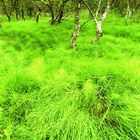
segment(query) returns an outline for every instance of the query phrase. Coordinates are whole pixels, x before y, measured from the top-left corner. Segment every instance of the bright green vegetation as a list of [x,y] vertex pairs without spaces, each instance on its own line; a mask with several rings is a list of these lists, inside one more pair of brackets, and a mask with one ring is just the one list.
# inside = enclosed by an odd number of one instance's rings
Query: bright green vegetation
[[73,20],[65,20],[60,24],[52,26],[43,19],[38,25],[33,21],[23,21],[7,23],[4,23],[2,29],[0,29],[0,105],[0,139],[5,140],[80,140],[140,140],[140,24],[131,23],[130,25],[126,26],[121,18],[112,16],[111,15],[104,25],[104,30],[105,34],[98,45],[89,44],[95,34],[94,27],[91,21],[82,28],[75,50],[69,49],[69,41],[73,26]]

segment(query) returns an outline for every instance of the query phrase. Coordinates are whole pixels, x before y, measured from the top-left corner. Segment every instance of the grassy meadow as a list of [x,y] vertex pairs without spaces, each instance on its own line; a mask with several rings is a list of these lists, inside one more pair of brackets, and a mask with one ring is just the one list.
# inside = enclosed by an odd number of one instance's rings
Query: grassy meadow
[[[39,24],[32,20],[4,22],[0,31],[0,139],[3,140],[140,140],[140,23],[131,22],[126,26],[123,18],[112,15],[104,23],[104,35],[98,44],[94,45],[90,43],[95,35],[95,26],[92,21],[86,24],[81,30],[75,49],[69,49],[70,38],[73,31],[73,19],[65,20],[61,23],[56,25],[50,25],[46,18],[42,18]],[[87,20],[83,14],[81,23]]]

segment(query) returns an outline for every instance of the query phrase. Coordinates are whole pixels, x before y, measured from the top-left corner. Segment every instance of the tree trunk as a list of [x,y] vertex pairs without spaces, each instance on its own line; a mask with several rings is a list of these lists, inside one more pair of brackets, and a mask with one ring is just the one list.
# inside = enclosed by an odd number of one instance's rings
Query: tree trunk
[[9,16],[7,16],[9,23],[11,21],[11,17]]
[[102,22],[100,21],[96,23],[96,38],[91,42],[94,44],[98,43],[100,39],[103,35],[102,26]]
[[32,18],[32,8],[29,8],[29,17]]
[[17,22],[19,19],[19,15],[17,9],[16,11],[16,18]]
[[55,18],[54,20],[55,16],[54,18],[54,12],[52,10],[51,15],[51,24],[52,26],[55,22]]
[[[91,42],[95,44],[100,40],[100,39],[103,35],[102,27],[103,23],[107,17],[109,12],[110,12],[111,5],[110,7],[110,4],[112,4],[108,1],[107,5],[103,14],[101,14],[103,15],[99,14],[101,9],[100,10],[101,4],[102,1],[100,0],[98,4],[98,7],[96,11],[96,14],[94,14],[94,13],[86,1],[82,1],[84,5],[88,8],[89,12],[90,13],[92,18],[96,25],[96,38]],[[98,20],[98,17],[100,17],[100,20]]]
[[70,43],[70,47],[73,48],[75,48],[76,44],[76,41],[80,31],[80,10],[81,4],[79,3],[78,2],[75,8],[75,23],[74,32],[71,39]]
[[128,0],[127,5],[127,9],[125,17],[125,22],[127,26],[130,18],[131,18],[132,14],[132,12],[130,8],[130,4]]
[[62,3],[59,10],[57,22],[60,23],[62,19],[63,18],[65,5],[68,1],[69,0],[62,0]]
[[36,23],[38,23],[40,18],[41,10],[40,8],[38,12],[37,11]]
[[63,17],[64,11],[62,9],[59,13],[58,21],[56,22],[60,23]]
[[21,16],[24,21],[25,19],[24,14],[24,10],[22,8],[21,11]]

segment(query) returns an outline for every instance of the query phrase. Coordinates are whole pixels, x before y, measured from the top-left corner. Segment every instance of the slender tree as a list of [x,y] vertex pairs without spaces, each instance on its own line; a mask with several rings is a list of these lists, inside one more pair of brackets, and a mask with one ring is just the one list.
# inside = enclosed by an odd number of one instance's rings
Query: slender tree
[[91,16],[91,17],[96,25],[96,38],[91,42],[95,44],[98,43],[100,39],[103,35],[103,31],[102,27],[104,22],[112,8],[112,7],[116,1],[117,0],[99,0],[93,1],[91,0],[87,1],[89,0],[85,1],[87,0],[82,0],[83,3],[87,8],[88,9]]
[[75,14],[74,23],[75,24],[74,27],[74,31],[71,38],[70,45],[71,48],[75,48],[76,44],[76,41],[80,31],[80,16],[81,4],[81,0],[73,0],[75,7],[75,11],[74,9]]

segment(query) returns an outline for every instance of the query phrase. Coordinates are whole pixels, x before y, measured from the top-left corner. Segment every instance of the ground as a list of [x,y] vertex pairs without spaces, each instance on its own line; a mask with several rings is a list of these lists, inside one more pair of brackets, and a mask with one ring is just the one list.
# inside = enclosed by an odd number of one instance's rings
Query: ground
[[[0,31],[0,112],[0,138],[3,140],[49,140],[123,140],[127,139],[134,140],[140,140],[140,23],[132,23],[125,25],[123,18],[111,14],[104,24],[104,35],[98,44],[94,45],[90,43],[95,35],[95,26],[92,21],[86,24],[81,30],[75,49],[69,49],[69,42],[73,27],[73,19],[65,20],[61,23],[53,26],[44,18],[38,24],[32,20],[4,22]],[[83,15],[81,23],[87,20]]]

